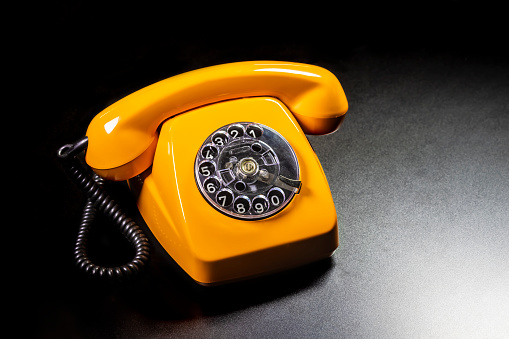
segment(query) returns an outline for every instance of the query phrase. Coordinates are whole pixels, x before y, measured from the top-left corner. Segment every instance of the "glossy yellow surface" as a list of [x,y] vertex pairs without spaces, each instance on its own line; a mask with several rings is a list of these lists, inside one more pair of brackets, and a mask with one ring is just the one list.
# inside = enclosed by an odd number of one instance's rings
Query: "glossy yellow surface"
[[323,134],[333,132],[338,126],[348,108],[346,97],[340,83],[332,73],[320,67],[306,64],[271,61],[250,61],[213,66],[193,71],[169,78],[142,89],[122,99],[100,112],[92,121],[87,131],[88,141],[86,161],[96,172],[106,178],[114,180],[125,180],[138,174],[151,165],[157,136],[157,130],[163,121],[178,114],[198,107],[216,102],[246,97],[271,96],[284,102],[299,122],[305,133],[312,134]]
[[[144,219],[161,245],[180,266],[194,279],[201,284],[214,284],[259,275],[300,265],[330,256],[338,245],[337,216],[328,184],[318,159],[294,117],[281,101],[269,97],[231,100],[201,107],[170,119],[162,125],[151,172],[145,179],[138,198],[138,206]],[[283,211],[269,218],[255,221],[238,220],[220,213],[207,203],[197,188],[194,173],[195,158],[204,140],[215,130],[225,125],[243,121],[256,122],[270,127],[279,132],[289,143],[295,151],[300,167],[301,190]]]

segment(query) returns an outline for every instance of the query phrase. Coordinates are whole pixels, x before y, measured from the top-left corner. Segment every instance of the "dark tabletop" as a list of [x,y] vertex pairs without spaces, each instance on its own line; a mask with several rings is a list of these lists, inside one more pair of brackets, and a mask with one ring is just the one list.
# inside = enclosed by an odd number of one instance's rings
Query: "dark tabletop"
[[[327,15],[325,22],[310,28],[283,26],[272,35],[263,26],[240,39],[226,34],[229,27],[225,22],[212,31],[203,28],[194,34],[189,27],[172,22],[165,35],[146,18],[143,22],[147,32],[137,34],[139,28],[125,29],[138,15],[120,19],[110,7],[106,13],[83,4],[55,6],[43,32],[34,31],[38,41],[28,51],[38,50],[45,66],[38,65],[37,83],[43,94],[44,114],[34,114],[32,122],[40,137],[33,162],[42,173],[40,177],[27,176],[25,182],[38,193],[23,196],[32,206],[26,215],[31,224],[26,250],[14,252],[31,287],[22,288],[19,317],[31,319],[30,331],[34,337],[79,338],[455,338],[508,338],[509,334],[509,60],[501,45],[499,26],[488,21],[482,30],[464,16],[476,14],[476,9],[452,0],[436,11],[427,8],[420,16],[407,15],[403,20],[391,10],[364,18],[361,4],[350,8],[352,15],[344,21],[338,13]],[[250,281],[208,289],[193,284],[155,247],[153,259],[142,276],[120,285],[89,280],[74,268],[72,255],[83,196],[66,177],[53,154],[59,146],[82,137],[91,118],[103,108],[135,90],[181,72],[220,63],[259,59],[285,60],[315,64],[329,69],[341,80],[351,107],[340,130],[330,135],[308,137],[324,168],[338,213],[340,246],[331,259],[301,268]],[[121,259],[130,249],[117,234],[105,227],[94,235],[96,256]],[[130,211],[136,211],[121,185],[112,188]],[[357,23],[370,19],[369,33],[359,30]],[[239,18],[234,23],[241,31],[244,23]],[[159,33],[151,36],[148,31],[157,29]],[[277,21],[277,14],[267,20]]]

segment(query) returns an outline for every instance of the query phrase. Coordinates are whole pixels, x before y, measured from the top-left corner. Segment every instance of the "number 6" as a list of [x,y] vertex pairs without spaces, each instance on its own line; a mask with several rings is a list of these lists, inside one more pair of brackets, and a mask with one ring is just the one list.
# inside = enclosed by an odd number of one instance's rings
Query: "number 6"
[[214,184],[212,183],[208,183],[206,186],[207,191],[210,193],[214,193],[216,190],[216,188]]

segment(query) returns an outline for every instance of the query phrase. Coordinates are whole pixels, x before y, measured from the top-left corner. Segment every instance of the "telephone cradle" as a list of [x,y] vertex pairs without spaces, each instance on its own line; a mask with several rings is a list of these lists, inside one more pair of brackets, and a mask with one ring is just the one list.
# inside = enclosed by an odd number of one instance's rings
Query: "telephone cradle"
[[338,246],[337,214],[325,174],[305,134],[327,134],[337,130],[348,108],[346,96],[337,78],[322,67],[298,63],[270,61],[251,61],[218,65],[181,74],[156,83],[131,94],[103,110],[91,121],[85,137],[77,143],[63,146],[58,152],[70,175],[87,195],[89,208],[93,206],[110,217],[133,244],[136,250],[134,260],[120,267],[106,268],[97,266],[87,257],[85,246],[77,243],[76,259],[80,267],[91,274],[123,278],[139,271],[148,258],[150,246],[140,227],[135,224],[108,195],[101,184],[103,180],[127,181],[143,218],[158,243],[191,278],[201,285],[219,284],[271,273],[299,266],[331,256]]

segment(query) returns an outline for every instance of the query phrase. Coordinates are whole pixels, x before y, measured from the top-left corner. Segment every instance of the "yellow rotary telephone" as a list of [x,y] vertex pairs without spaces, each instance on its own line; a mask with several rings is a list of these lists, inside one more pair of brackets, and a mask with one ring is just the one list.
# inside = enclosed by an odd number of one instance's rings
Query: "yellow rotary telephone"
[[[321,166],[305,135],[332,133],[338,128],[348,108],[347,100],[338,79],[326,69],[306,64],[270,61],[253,61],[227,64],[200,69],[169,78],[137,91],[103,110],[90,122],[85,139],[75,144],[62,147],[58,153],[61,158],[72,158],[86,148],[85,161],[100,177],[111,180],[127,180],[137,200],[137,204],[143,218],[159,243],[187,274],[200,284],[216,284],[273,272],[315,261],[332,255],[338,245],[337,217],[329,187]],[[118,212],[109,211],[102,191],[83,175],[70,170],[97,208],[111,214],[113,219]],[[148,256],[148,245],[144,239],[135,258],[141,263]],[[94,267],[82,257],[80,265],[92,271],[116,275]],[[117,273],[138,270],[137,264],[115,269]],[[132,222],[123,218],[124,228]]]

